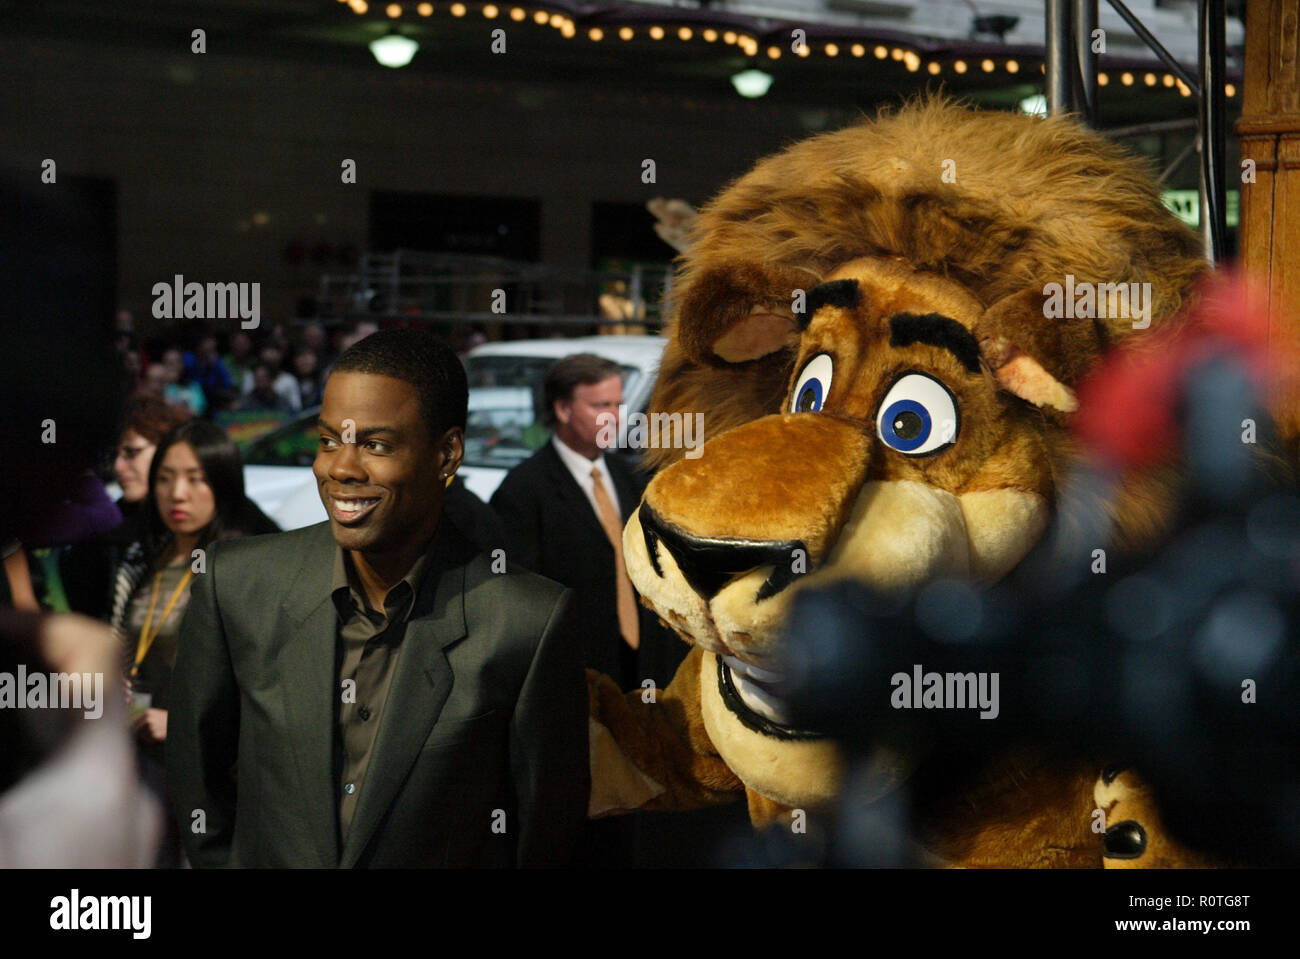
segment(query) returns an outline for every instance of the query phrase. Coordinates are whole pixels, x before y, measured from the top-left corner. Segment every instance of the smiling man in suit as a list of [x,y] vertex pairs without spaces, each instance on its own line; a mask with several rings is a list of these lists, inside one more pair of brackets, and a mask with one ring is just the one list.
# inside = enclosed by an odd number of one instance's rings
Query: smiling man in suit
[[179,642],[168,744],[169,785],[191,863],[197,866],[466,866],[567,864],[584,817],[589,787],[586,728],[587,705],[578,634],[566,590],[541,576],[501,569],[500,559],[477,551],[453,523],[441,521],[444,489],[462,460],[467,398],[465,373],[453,351],[427,333],[405,329],[373,333],[340,356],[325,387],[314,470],[330,521],[303,530],[234,542],[209,551],[206,574],[197,577]]

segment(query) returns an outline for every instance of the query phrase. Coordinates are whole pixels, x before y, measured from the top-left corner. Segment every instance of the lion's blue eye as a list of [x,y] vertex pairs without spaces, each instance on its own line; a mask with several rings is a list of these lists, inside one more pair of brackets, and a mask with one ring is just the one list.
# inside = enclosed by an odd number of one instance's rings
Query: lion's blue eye
[[933,453],[955,442],[959,428],[959,417],[955,399],[941,382],[925,374],[912,373],[903,376],[896,381],[880,404],[877,420],[878,433],[885,444],[897,451],[916,456]]
[[833,371],[833,362],[830,355],[823,353],[814,357],[806,364],[798,377],[791,395],[790,411],[794,413],[807,412],[817,412],[821,410],[829,394]]

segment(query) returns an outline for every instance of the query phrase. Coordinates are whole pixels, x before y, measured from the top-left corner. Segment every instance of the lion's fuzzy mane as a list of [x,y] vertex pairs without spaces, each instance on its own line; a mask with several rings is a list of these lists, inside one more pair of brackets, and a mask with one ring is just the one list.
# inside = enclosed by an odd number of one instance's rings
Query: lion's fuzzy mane
[[[1194,280],[1207,269],[1196,235],[1164,208],[1146,162],[1065,117],[1035,120],[1007,113],[970,110],[941,97],[918,100],[841,130],[811,137],[761,161],[702,208],[669,297],[670,337],[651,405],[656,412],[704,411],[707,438],[777,409],[790,373],[791,352],[742,364],[725,364],[710,351],[714,340],[754,306],[766,302],[790,305],[793,290],[811,288],[838,264],[865,255],[897,255],[916,268],[942,274],[964,283],[989,309],[981,335],[1001,334],[1031,354],[1057,378],[1071,387],[1105,348],[1136,333],[1127,319],[1044,320],[1042,288],[1071,274],[1082,283],[1151,283],[1153,329],[1188,300]],[[680,450],[649,450],[649,465],[660,468],[680,456]]]

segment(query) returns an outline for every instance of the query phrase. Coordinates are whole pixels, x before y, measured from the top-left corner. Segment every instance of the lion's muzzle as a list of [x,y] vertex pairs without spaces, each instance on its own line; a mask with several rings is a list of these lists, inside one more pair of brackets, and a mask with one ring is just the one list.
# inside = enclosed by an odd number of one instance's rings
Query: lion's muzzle
[[830,416],[772,415],[730,431],[708,442],[700,459],[679,461],[656,476],[624,533],[624,551],[631,579],[646,603],[676,630],[713,653],[739,656],[758,667],[776,666],[775,636],[788,601],[789,587],[820,564],[846,522],[865,477],[871,448],[870,436],[862,424]]
[[662,577],[659,555],[661,549],[668,549],[687,582],[703,600],[709,601],[728,583],[737,577],[761,567],[771,567],[772,571],[756,593],[755,601],[760,601],[776,594],[806,570],[789,561],[800,550],[806,555],[808,549],[800,539],[777,542],[731,538],[699,536],[665,521],[647,502],[640,507],[640,522],[648,557],[657,574]]

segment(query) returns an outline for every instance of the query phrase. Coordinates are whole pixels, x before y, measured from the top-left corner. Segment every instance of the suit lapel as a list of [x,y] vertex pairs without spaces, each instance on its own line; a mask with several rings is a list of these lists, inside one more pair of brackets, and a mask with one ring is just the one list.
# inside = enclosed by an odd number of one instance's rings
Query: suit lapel
[[571,512],[581,517],[589,532],[598,537],[600,542],[609,543],[608,537],[589,499],[559,455],[549,440],[546,449],[548,465],[560,500],[568,504]]
[[307,833],[315,839],[321,866],[332,868],[338,863],[337,823],[332,770],[334,725],[334,703],[337,693],[336,656],[337,613],[329,595],[332,577],[334,540],[328,522],[321,525],[320,542],[311,545],[312,562],[301,567],[283,605],[296,627],[281,653],[280,687],[289,723],[289,738],[295,759]]
[[465,574],[463,554],[449,525],[440,523],[438,553],[423,583],[407,624],[384,711],[360,797],[339,864],[346,869],[355,865],[400,789],[437,720],[455,681],[445,650],[467,634],[463,598]]

